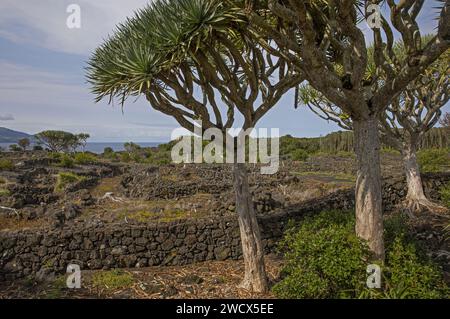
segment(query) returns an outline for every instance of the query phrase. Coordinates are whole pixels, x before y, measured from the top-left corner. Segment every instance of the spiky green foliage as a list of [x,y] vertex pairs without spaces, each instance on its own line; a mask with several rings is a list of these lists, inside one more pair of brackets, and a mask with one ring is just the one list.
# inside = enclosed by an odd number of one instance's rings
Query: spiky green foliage
[[157,0],[143,9],[137,11],[134,16],[118,26],[116,32],[100,47],[95,51],[89,62],[87,77],[92,86],[92,90],[98,101],[105,97],[114,98],[120,98],[122,103],[131,95],[136,96],[144,92],[153,85],[164,86],[163,81],[171,70],[186,61],[190,62],[198,58],[197,53],[202,46],[214,46],[220,37],[231,38],[239,42],[238,35],[245,29],[246,19],[237,9],[218,1],[186,0]]

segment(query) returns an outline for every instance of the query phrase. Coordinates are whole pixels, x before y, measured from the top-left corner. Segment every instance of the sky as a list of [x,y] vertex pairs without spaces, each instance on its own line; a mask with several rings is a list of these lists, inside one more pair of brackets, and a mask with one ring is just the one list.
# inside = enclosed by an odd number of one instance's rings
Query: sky
[[[173,130],[179,127],[175,120],[154,110],[143,98],[136,100],[130,99],[122,109],[120,105],[109,105],[105,102],[94,103],[94,98],[85,79],[85,67],[91,53],[108,35],[113,33],[114,27],[137,9],[144,6],[149,0],[1,0],[0,5],[0,126],[33,134],[45,130],[65,130],[75,133],[86,132],[91,135],[90,142],[164,142],[169,140]],[[280,101],[260,122],[258,127],[271,128],[279,128],[282,135],[288,134],[308,137],[324,135],[339,129],[336,125],[320,119],[305,107],[295,110],[293,106],[294,96],[293,92],[289,92]],[[427,0],[419,19],[425,33],[432,32],[436,24],[435,1]],[[66,22],[71,13],[66,11],[70,4],[77,4],[81,10],[81,28],[68,28]]]

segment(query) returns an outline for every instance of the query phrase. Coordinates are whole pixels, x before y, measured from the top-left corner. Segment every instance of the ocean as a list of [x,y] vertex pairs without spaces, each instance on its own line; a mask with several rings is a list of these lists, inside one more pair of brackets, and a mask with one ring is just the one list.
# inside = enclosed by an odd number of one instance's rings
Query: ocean
[[[123,151],[124,149],[124,143],[116,142],[93,142],[91,143],[87,143],[85,148],[83,150],[98,154],[103,153],[103,152],[106,147],[110,147],[115,151]],[[134,143],[139,145],[142,147],[155,147],[163,143],[161,142],[145,142],[140,143]],[[0,143],[0,148],[2,148],[6,150],[10,147],[8,146],[15,143]]]

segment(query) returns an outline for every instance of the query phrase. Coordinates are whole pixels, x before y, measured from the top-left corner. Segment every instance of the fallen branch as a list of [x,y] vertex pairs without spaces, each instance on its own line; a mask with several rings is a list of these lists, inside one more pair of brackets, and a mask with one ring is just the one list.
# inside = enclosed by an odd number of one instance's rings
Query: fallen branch
[[114,202],[125,202],[125,200],[123,198],[119,197],[115,197],[113,192],[107,192],[99,199],[104,200],[110,200]]
[[20,217],[20,215],[18,211],[16,209],[2,206],[0,206],[0,210],[1,209],[9,211],[13,211],[16,215],[18,217]]

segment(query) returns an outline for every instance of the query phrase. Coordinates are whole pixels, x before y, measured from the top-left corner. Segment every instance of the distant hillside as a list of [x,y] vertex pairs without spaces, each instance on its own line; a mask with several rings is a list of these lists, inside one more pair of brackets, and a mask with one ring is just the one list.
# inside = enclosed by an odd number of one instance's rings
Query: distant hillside
[[25,138],[29,138],[32,143],[35,139],[33,136],[26,133],[16,131],[8,129],[9,128],[0,127],[0,143],[17,143],[19,139]]

